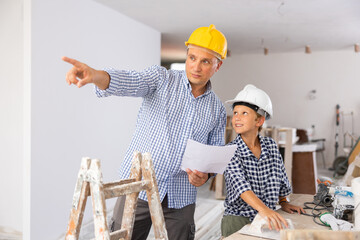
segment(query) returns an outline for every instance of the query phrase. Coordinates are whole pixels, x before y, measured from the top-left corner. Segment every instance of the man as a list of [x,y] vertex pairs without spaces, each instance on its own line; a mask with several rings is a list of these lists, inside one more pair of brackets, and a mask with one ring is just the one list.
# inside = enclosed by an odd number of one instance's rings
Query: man
[[[202,143],[212,145],[224,145],[224,135],[226,120],[226,109],[211,88],[210,78],[221,68],[222,60],[226,58],[227,44],[225,36],[212,25],[196,29],[185,44],[187,48],[186,71],[167,70],[159,66],[152,66],[140,72],[108,69],[101,71],[93,69],[85,64],[63,56],[63,60],[74,66],[66,75],[66,81],[79,87],[91,83],[95,84],[97,96],[103,97],[112,95],[142,97],[143,102],[138,115],[136,130],[120,170],[120,178],[129,178],[133,151],[150,152],[152,156],[169,239],[194,239],[195,228],[194,217],[196,194],[196,188],[204,184],[209,178],[210,174],[188,169],[183,172],[180,167],[188,138]],[[133,239],[146,239],[151,227],[151,221],[145,192],[140,192],[132,238]],[[119,198],[114,210],[113,220],[111,227],[113,231],[121,227],[122,210],[125,198]]]

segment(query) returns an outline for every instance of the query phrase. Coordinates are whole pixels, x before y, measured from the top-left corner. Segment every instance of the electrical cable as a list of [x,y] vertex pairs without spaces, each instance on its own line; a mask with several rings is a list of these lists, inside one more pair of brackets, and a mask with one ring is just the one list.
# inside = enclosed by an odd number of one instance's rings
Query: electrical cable
[[[330,212],[332,211],[332,207],[330,207],[330,208],[321,202],[317,203],[313,202],[305,202],[304,204],[304,208],[302,209],[311,209],[311,214],[305,213],[300,213],[303,215],[312,217],[314,222],[319,225],[324,226],[328,226],[322,223],[321,224],[320,215],[323,213],[320,211],[325,210],[326,210]],[[315,205],[314,207],[310,207],[309,205]],[[319,218],[319,221],[315,220],[318,218]]]

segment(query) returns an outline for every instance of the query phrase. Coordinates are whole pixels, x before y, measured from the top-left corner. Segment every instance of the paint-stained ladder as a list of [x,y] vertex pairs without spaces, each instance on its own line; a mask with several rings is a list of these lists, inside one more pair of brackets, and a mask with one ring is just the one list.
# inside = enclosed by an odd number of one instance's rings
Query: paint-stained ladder
[[[122,180],[121,181],[103,184],[102,179],[102,175],[100,167],[100,160],[96,159],[84,158],[82,160],[74,193],[72,208],[65,238],[67,240],[78,240],[88,195],[92,197],[93,212],[94,220],[95,238],[107,240],[119,239],[130,240],[132,233],[135,216],[135,211],[137,203],[139,192],[145,190],[147,193],[148,201],[155,234],[155,239],[160,240],[166,240],[168,239],[157,185],[153,166],[150,154],[135,152],[132,164],[130,179]],[[125,205],[121,229],[117,231],[110,233],[108,227],[106,213],[106,208],[105,199],[122,196],[127,194]]]

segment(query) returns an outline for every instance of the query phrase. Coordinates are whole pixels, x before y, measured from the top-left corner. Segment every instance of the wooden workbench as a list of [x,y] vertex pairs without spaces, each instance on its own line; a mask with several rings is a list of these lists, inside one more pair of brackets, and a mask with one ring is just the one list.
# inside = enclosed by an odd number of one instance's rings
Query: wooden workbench
[[[312,217],[304,215],[294,214],[290,214],[285,212],[280,209],[276,210],[286,219],[288,219],[292,220],[295,229],[306,229],[319,230],[323,230],[332,231],[327,227],[319,225],[314,222]],[[313,195],[303,194],[293,194],[290,196],[290,200],[291,204],[300,206],[304,207],[304,202],[312,202],[313,200]],[[242,234],[238,232],[234,233],[223,240],[245,240],[264,239],[264,238],[253,236]],[[311,210],[308,209],[304,211],[308,212],[306,213],[311,213]]]

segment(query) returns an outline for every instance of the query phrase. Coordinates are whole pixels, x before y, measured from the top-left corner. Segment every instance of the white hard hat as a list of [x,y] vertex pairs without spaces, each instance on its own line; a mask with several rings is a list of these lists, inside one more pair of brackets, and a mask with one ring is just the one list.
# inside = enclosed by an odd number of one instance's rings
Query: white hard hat
[[245,105],[255,110],[256,112],[265,117],[266,120],[270,119],[273,115],[273,111],[272,104],[270,97],[262,90],[258,88],[257,88],[253,85],[249,84],[245,86],[243,90],[242,90],[236,95],[235,99],[226,101],[226,103],[230,104],[239,103],[246,103],[242,105]]

